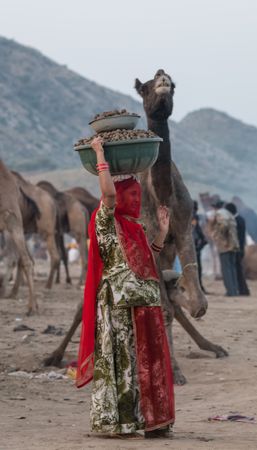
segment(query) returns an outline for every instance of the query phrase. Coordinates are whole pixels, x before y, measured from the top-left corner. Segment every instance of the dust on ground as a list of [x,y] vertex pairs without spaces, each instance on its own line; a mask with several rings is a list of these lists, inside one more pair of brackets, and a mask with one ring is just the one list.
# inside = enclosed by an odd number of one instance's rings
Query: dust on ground
[[[26,317],[27,291],[26,287],[21,288],[18,299],[0,299],[0,306],[0,355],[0,396],[1,400],[0,417],[0,450],[82,450],[86,449],[125,450],[139,449],[210,450],[252,450],[257,448],[257,424],[222,422],[209,422],[207,418],[218,414],[237,413],[257,416],[257,361],[256,357],[257,337],[256,315],[257,309],[257,281],[250,284],[252,297],[227,298],[223,296],[224,289],[221,282],[204,280],[206,287],[213,295],[208,295],[209,307],[206,317],[193,322],[195,326],[205,337],[222,346],[229,351],[229,358],[217,359],[210,353],[201,351],[176,322],[174,326],[174,339],[177,359],[188,381],[186,386],[175,386],[176,404],[176,420],[173,439],[132,441],[105,439],[90,434],[89,414],[91,385],[79,390],[75,388],[71,379],[65,377],[67,369],[43,368],[42,359],[58,346],[63,336],[42,333],[50,325],[54,325],[60,332],[68,329],[83,293],[76,285],[79,267],[73,266],[73,284],[70,288],[64,284],[55,285],[50,292],[44,288],[48,267],[40,267],[37,272],[36,287],[40,311],[38,316]],[[65,355],[65,360],[70,361],[76,359],[79,336],[79,329],[72,340]],[[28,326],[35,330],[12,331],[21,324]],[[52,371],[56,372],[52,376],[65,376],[60,379],[49,379],[46,374]],[[16,375],[15,371],[24,371],[29,373],[30,377]]]

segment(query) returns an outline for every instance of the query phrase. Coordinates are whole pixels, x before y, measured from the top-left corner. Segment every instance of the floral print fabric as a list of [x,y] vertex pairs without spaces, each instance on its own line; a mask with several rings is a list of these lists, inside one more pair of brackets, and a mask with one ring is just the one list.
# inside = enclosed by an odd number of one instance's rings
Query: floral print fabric
[[152,280],[144,280],[139,278],[132,272],[124,258],[118,239],[115,227],[114,210],[106,207],[102,201],[96,216],[96,233],[101,257],[104,262],[104,269],[102,278],[102,282],[99,289],[99,294],[102,295],[101,290],[106,290],[107,282],[112,292],[113,300],[115,306],[120,307],[147,306],[160,306],[160,294],[158,281]]
[[131,313],[131,308],[121,308],[113,307],[107,304],[103,304],[99,300],[97,310],[97,321],[95,355],[93,386],[90,415],[92,430],[97,432],[114,433],[129,433],[144,428],[144,420],[139,408],[139,389],[137,379],[136,357],[134,337]]
[[96,432],[111,433],[130,433],[145,427],[145,421],[140,409],[136,359],[135,336],[133,327],[132,312],[134,306],[160,306],[160,297],[158,281],[150,280],[141,280],[131,271],[123,256],[118,240],[115,227],[114,210],[106,207],[102,201],[96,216],[96,233],[101,257],[104,262],[104,269],[97,296],[97,315],[95,345],[93,386],[90,415],[92,430]]

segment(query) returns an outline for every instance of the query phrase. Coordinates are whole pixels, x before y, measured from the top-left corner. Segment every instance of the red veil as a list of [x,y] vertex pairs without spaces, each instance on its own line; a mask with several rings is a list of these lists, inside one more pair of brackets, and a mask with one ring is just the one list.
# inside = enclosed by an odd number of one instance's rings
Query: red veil
[[[135,330],[138,374],[141,394],[141,409],[146,421],[146,429],[152,429],[174,422],[174,402],[172,373],[169,350],[163,320],[162,312],[160,307],[134,307],[133,320]],[[139,217],[140,207],[140,201],[137,207],[130,211],[128,206],[125,211],[123,206],[124,194],[128,188],[133,187],[141,192],[139,184],[135,179],[130,178],[115,184],[117,195],[117,205],[115,209],[115,222],[118,238],[125,258],[132,271],[140,278],[158,280],[158,276],[154,258],[141,225],[134,220]],[[95,328],[96,314],[96,297],[103,270],[103,262],[100,255],[95,229],[95,219],[97,211],[95,209],[90,221],[89,228],[90,244],[88,262],[88,269],[84,295],[84,301],[76,383],[77,387],[81,387],[88,383],[93,377],[94,363]]]

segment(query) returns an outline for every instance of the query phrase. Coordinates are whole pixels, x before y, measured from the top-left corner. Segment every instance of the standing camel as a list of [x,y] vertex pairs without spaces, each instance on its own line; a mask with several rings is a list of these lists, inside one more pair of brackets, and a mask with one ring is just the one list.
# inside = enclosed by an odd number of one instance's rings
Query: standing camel
[[[34,291],[33,274],[33,263],[26,246],[23,229],[22,218],[19,202],[21,198],[22,194],[15,181],[10,171],[7,169],[2,160],[0,160],[0,232],[7,230],[14,243],[20,259],[20,264],[25,274],[28,283],[29,291],[28,311],[27,314],[29,315],[37,310],[37,304]],[[5,276],[2,286],[2,295],[4,294],[5,286],[7,280]]]
[[[159,259],[160,279],[162,302],[167,328],[171,350],[173,352],[171,329],[171,325],[174,315],[196,342],[198,333],[184,314],[180,306],[176,306],[175,313],[161,273],[161,271],[171,269],[177,252],[182,266],[182,274],[179,279],[179,283],[183,286],[188,296],[188,300],[185,306],[189,311],[192,317],[198,318],[205,314],[207,307],[207,301],[200,287],[194,245],[192,235],[191,222],[193,202],[178,170],[171,158],[171,151],[168,120],[173,111],[173,98],[175,86],[170,76],[161,69],[157,71],[153,79],[144,83],[136,79],[135,84],[136,90],[143,99],[143,103],[147,118],[148,128],[163,139],[160,145],[159,153],[156,163],[141,175],[142,193],[143,217],[148,229],[149,238],[156,234],[157,226],[156,210],[159,204],[163,204],[169,207],[170,213],[170,231],[166,239]],[[175,379],[178,384],[183,384],[185,379],[173,354],[173,363]],[[227,356],[226,352],[220,347],[210,343],[209,349],[206,340],[205,345],[206,350],[214,351],[218,357]]]
[[150,237],[157,232],[156,211],[158,204],[163,204],[169,207],[171,220],[170,232],[161,255],[161,269],[171,269],[176,251],[179,256],[183,270],[183,282],[190,298],[189,310],[193,317],[199,317],[205,313],[207,308],[207,302],[199,283],[192,232],[191,221],[193,202],[179,172],[171,158],[171,151],[168,119],[173,109],[173,98],[175,86],[171,78],[163,70],[159,70],[153,79],[143,84],[137,78],[135,84],[136,90],[142,97],[147,118],[148,128],[163,139],[160,145],[159,154],[156,162],[151,169],[144,172],[141,177],[143,196],[143,216],[148,227]]
[[[25,208],[23,203],[21,205],[21,209],[24,227],[24,231],[30,233],[38,233],[42,238],[46,240],[47,247],[50,257],[51,264],[50,271],[47,282],[46,288],[50,289],[52,287],[54,274],[58,267],[60,258],[55,239],[57,214],[55,202],[52,198],[46,191],[24,179],[18,172],[12,172],[18,186],[28,197],[34,201],[40,214],[36,218],[29,208]],[[17,278],[17,285],[16,290],[18,290],[19,282],[19,275]]]
[[245,253],[243,261],[243,265],[245,273],[246,278],[250,279],[251,280],[257,280],[257,244],[252,244],[245,247]]
[[46,181],[41,181],[36,184],[49,193],[56,202],[58,213],[60,220],[60,230],[62,234],[65,233],[71,234],[76,240],[79,246],[81,261],[81,269],[80,284],[83,284],[87,268],[88,258],[88,252],[86,239],[87,231],[87,227],[89,220],[89,213],[85,206],[80,203],[71,192],[60,192],[50,183]]

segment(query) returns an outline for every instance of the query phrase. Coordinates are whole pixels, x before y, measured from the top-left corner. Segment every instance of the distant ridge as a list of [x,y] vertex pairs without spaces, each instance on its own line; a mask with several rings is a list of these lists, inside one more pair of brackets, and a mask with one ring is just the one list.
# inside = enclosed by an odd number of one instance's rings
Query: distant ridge
[[117,108],[125,108],[137,112],[142,112],[141,104],[130,97],[103,87],[76,74],[65,67],[57,64],[37,51],[0,37],[0,59],[1,63],[0,80],[1,97],[0,102],[0,154],[7,164],[18,170],[46,170],[58,168],[70,168],[79,164],[78,158],[73,151],[73,145],[76,140],[87,133],[91,133],[87,124],[97,112]]
[[[78,156],[73,150],[73,144],[80,137],[93,134],[87,124],[97,112],[125,108],[131,111],[140,113],[143,119],[141,125],[145,124],[144,114],[141,102],[135,100],[131,97],[106,88],[75,73],[65,66],[57,64],[36,50],[19,44],[15,41],[0,37],[0,59],[1,63],[0,82],[0,156],[10,168],[25,172],[44,172],[56,170],[59,175],[62,169],[75,169],[81,167]],[[205,108],[190,113],[178,123],[171,122],[172,155],[192,195],[196,196],[199,191],[218,192],[226,199],[235,194],[241,195],[244,201],[257,209],[256,186],[257,154],[257,128],[243,123],[222,112],[209,108]],[[97,180],[90,178],[91,185]]]

